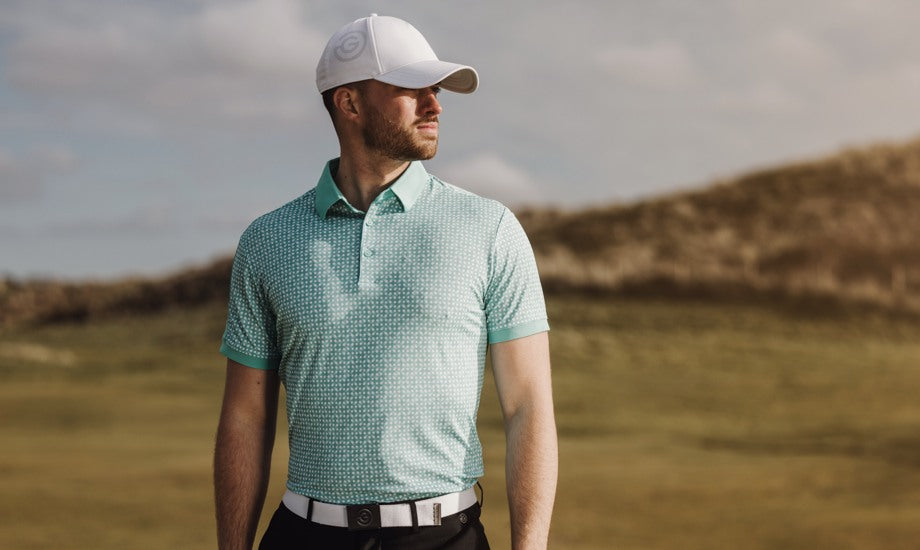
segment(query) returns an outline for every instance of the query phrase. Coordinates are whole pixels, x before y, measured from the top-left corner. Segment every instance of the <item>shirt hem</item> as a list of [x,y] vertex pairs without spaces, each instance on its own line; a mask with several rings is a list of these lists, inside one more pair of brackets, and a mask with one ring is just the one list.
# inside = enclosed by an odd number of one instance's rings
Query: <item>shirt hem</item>
[[492,344],[529,336],[537,333],[549,331],[549,325],[546,318],[537,320],[510,327],[495,330],[488,332],[488,343]]
[[310,491],[294,485],[289,479],[284,486],[287,490],[298,495],[328,504],[343,505],[372,504],[394,504],[427,499],[464,491],[476,485],[482,476],[481,475],[474,477],[472,482],[467,481],[468,484],[460,484],[455,487],[429,491],[416,492],[360,493],[355,494],[348,498],[335,498],[322,491]]
[[276,359],[257,357],[243,353],[229,346],[226,342],[222,342],[219,350],[221,354],[234,361],[248,367],[263,370],[277,370],[279,361]]

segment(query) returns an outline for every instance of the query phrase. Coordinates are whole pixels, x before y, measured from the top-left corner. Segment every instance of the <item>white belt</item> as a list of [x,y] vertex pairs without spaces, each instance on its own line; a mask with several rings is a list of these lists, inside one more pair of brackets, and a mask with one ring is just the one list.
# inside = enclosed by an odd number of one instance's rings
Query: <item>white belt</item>
[[[374,529],[382,527],[401,527],[441,525],[441,518],[455,514],[468,508],[477,502],[475,490],[471,487],[463,491],[408,503],[353,505],[337,505],[317,501],[287,490],[282,499],[283,504],[292,512],[302,518],[324,525],[354,529]],[[417,521],[413,523],[413,505]],[[312,511],[310,504],[312,500]]]

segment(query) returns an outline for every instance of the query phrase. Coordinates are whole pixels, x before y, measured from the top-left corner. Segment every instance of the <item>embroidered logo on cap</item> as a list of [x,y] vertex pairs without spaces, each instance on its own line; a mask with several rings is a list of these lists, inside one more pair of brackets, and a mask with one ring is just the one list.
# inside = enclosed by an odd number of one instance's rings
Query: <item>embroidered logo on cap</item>
[[366,34],[362,31],[352,31],[343,35],[334,49],[333,52],[336,58],[340,61],[345,62],[353,60],[361,55],[366,46]]

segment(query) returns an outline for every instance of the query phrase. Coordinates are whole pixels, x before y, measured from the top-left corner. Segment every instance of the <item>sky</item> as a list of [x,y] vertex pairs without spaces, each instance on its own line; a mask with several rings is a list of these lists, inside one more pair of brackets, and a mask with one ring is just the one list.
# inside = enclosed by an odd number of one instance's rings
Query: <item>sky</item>
[[315,65],[327,39],[342,25],[372,12],[404,18],[422,31],[441,59],[472,65],[480,75],[480,89],[470,96],[443,92],[439,152],[425,167],[446,181],[514,207],[547,206],[570,209],[629,202],[699,186],[758,168],[832,153],[843,147],[910,139],[920,134],[920,35],[920,3],[902,0],[525,1],[469,1],[135,0],[4,0],[0,6],[0,276],[90,279],[163,274],[232,253],[241,232],[254,219],[314,187],[325,161],[338,155],[337,142],[315,86]]

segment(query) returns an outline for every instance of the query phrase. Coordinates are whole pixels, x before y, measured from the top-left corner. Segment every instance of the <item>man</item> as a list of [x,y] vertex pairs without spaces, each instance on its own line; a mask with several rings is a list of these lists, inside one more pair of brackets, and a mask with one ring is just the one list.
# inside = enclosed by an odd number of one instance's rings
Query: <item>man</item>
[[341,156],[327,164],[315,189],[255,221],[242,236],[234,261],[227,325],[220,350],[229,360],[215,455],[215,486],[219,543],[223,549],[251,548],[266,493],[280,382],[285,386],[291,456],[286,491],[259,548],[488,548],[473,487],[482,472],[481,449],[475,425],[487,346],[490,351],[507,436],[507,478],[513,545],[517,549],[545,548],[556,486],[557,452],[551,393],[546,313],[532,251],[518,222],[504,206],[449,185],[428,174],[419,161],[433,157],[438,143],[439,88],[471,94],[479,83],[473,68],[438,60],[423,36],[401,19],[373,15],[344,26],[329,41],[317,68],[317,83],[339,139]]

